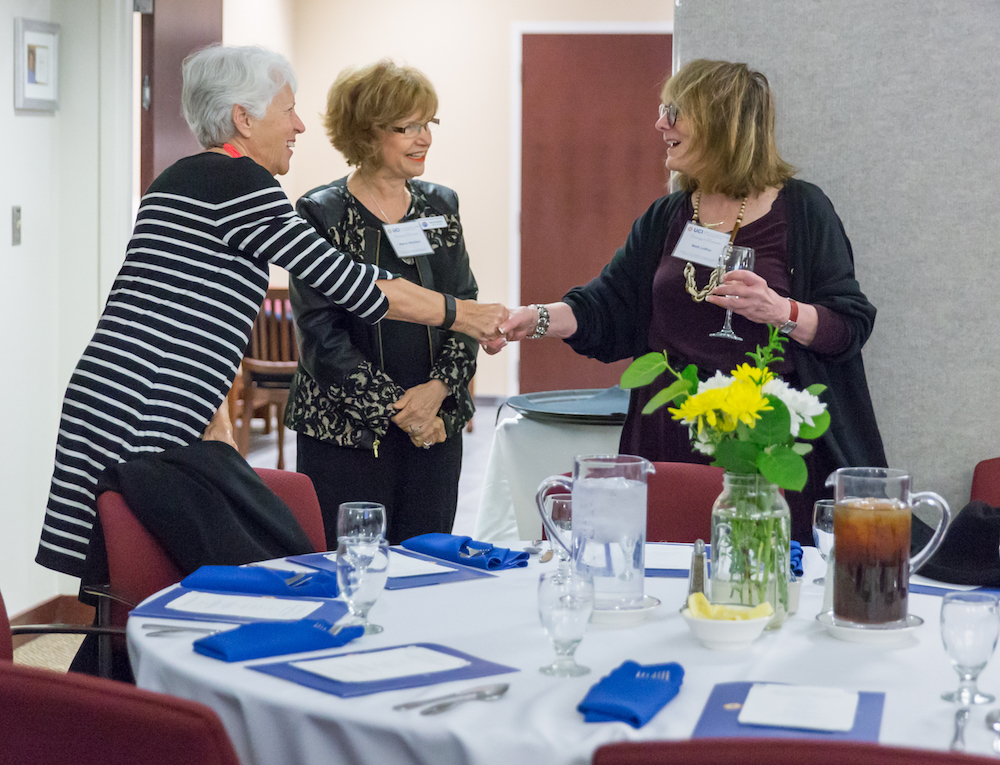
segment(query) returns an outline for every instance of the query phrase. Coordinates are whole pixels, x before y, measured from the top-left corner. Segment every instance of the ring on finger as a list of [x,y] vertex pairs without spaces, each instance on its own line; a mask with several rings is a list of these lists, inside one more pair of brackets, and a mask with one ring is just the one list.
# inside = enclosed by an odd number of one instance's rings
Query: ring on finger
[[432,442],[423,441],[423,448],[425,449],[429,449],[432,444]]

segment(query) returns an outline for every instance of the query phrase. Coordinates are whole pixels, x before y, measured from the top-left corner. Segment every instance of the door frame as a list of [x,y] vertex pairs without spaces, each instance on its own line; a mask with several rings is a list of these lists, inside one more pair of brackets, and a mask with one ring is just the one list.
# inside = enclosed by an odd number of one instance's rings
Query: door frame
[[[512,22],[510,36],[510,113],[509,218],[508,287],[507,306],[520,306],[521,251],[520,246],[521,193],[522,125],[522,66],[523,36],[531,34],[673,34],[674,28],[673,22],[603,22],[569,22],[540,21],[536,22]],[[507,361],[507,396],[519,394],[519,343],[512,343],[506,347]]]

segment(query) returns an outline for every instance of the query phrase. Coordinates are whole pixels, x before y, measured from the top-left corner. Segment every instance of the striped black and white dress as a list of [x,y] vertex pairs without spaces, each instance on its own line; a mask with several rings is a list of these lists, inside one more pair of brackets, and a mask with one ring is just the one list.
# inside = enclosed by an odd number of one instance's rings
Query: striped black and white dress
[[71,378],[63,402],[52,483],[36,562],[76,577],[82,573],[96,510],[95,486],[100,473],[108,465],[199,440],[232,384],[268,285],[268,262],[285,268],[371,324],[382,318],[389,305],[374,281],[391,276],[375,267],[360,265],[335,250],[296,214],[275,178],[252,160],[208,152],[178,161],[157,178],[144,196],[124,263],[93,336]]

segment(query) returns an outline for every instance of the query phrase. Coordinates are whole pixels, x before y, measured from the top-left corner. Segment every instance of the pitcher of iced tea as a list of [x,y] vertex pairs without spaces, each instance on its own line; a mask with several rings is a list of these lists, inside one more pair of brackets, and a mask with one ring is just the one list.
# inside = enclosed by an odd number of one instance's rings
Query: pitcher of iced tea
[[[834,528],[833,614],[836,621],[854,626],[889,628],[906,626],[907,621],[908,585],[910,570],[915,571],[932,556],[940,544],[951,520],[951,510],[943,498],[932,492],[910,492],[911,476],[904,471],[884,468],[841,468],[831,474],[826,483],[835,489]],[[912,507],[922,503],[933,505],[941,512],[941,518],[929,543],[914,557],[910,557]]]
[[[617,611],[643,608],[644,599],[644,554],[647,506],[647,476],[655,471],[651,463],[640,457],[628,455],[580,456],[575,458],[572,479],[555,475],[542,482],[536,494],[536,502],[549,539],[564,548],[570,557],[572,569],[593,578],[595,611]],[[567,547],[563,542],[550,514],[546,508],[545,498],[555,488],[572,494],[571,544]]]

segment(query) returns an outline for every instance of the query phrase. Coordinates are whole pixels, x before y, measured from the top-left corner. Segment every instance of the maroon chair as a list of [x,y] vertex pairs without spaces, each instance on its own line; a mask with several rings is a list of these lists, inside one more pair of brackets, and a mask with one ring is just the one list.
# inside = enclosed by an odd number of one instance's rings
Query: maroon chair
[[708,542],[711,536],[711,513],[714,502],[722,492],[724,469],[701,464],[672,462],[654,462],[655,473],[648,476],[647,491],[647,542],[681,542],[692,543],[698,539]]
[[[98,596],[98,625],[120,631],[124,628],[130,610],[151,595],[181,580],[183,575],[156,540],[137,519],[120,493],[107,491],[97,497],[97,507],[104,536],[109,574],[108,588],[87,589]],[[257,472],[265,484],[290,508],[317,552],[326,550],[325,531],[319,502],[311,481],[306,475],[288,471],[258,468]],[[111,654],[125,655],[126,645],[123,636],[112,637],[113,644],[104,643],[103,650],[99,650],[99,674],[103,677],[112,677]]]
[[593,765],[736,765],[863,765],[985,765],[996,762],[995,758],[976,756],[953,752],[884,746],[876,743],[835,741],[813,739],[725,738],[710,738],[680,741],[621,742],[597,748],[592,761]]
[[0,765],[28,763],[35,765],[134,765],[240,765],[237,756],[220,720],[213,710],[199,703],[138,689],[127,684],[78,674],[66,674],[0,661]]
[[972,483],[970,501],[982,501],[994,507],[1000,507],[1000,458],[994,458],[979,462],[975,468]]

